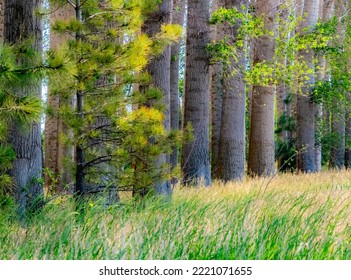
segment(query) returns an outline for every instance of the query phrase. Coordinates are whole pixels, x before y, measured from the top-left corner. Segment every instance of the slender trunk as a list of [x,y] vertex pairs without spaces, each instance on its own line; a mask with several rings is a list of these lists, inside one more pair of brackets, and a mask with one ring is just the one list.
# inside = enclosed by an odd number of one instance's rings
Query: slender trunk
[[[77,143],[75,153],[76,159],[75,190],[75,195],[78,200],[81,199],[84,194],[85,180],[84,168],[85,160],[85,153],[84,148],[82,143]],[[76,112],[78,118],[83,119],[84,117],[84,99],[82,90],[76,90]],[[80,23],[83,20],[82,15],[82,9],[80,0],[76,0],[76,18]],[[79,48],[79,44],[81,43],[81,35],[80,31],[76,31],[76,40]],[[79,56],[79,50],[77,55]],[[80,78],[78,77],[78,83]]]
[[[11,123],[9,131],[9,142],[13,147],[16,153],[16,159],[13,164],[13,168],[9,172],[13,179],[16,186],[15,191],[15,196],[19,207],[18,211],[21,216],[28,210],[34,210],[40,207],[43,203],[43,188],[40,182],[42,177],[42,163],[41,134],[40,123],[32,123],[28,130],[20,127],[15,123]],[[39,53],[42,48],[42,23],[40,17],[36,15],[36,10],[42,6],[42,2],[38,0],[5,0],[4,29],[4,42],[11,44],[19,43],[21,40],[32,39],[35,48]],[[17,86],[13,88],[14,93],[19,97],[34,93],[38,96],[41,96],[41,82],[33,82],[33,85],[27,86]]]
[[[346,107],[345,122],[345,168],[349,169],[350,167],[351,169],[351,118],[350,105],[347,108]],[[348,103],[351,104],[351,94],[349,93],[347,93],[347,99]]]
[[[171,124],[170,125],[172,130],[179,130],[181,126],[180,125],[180,108],[179,83],[180,59],[181,43],[175,43],[171,48],[171,54],[170,77],[170,120]],[[173,14],[172,23],[177,24],[183,26],[185,14],[185,0],[174,0]],[[170,162],[173,168],[178,165],[178,149],[179,148],[175,147],[170,157]],[[177,181],[173,180],[173,184]]]
[[0,0],[0,44],[2,44],[4,39],[4,10],[4,0]]
[[[345,90],[341,89],[338,94],[342,95],[341,101],[338,97],[333,103],[333,107],[331,110],[332,116],[331,120],[332,124],[331,129],[332,129],[333,141],[331,149],[330,166],[337,169],[342,169],[345,164],[345,109],[345,101],[346,97],[345,94]],[[340,21],[337,27],[337,33],[339,37],[337,44],[341,46],[345,44],[346,33],[344,24]],[[346,2],[339,2],[339,5],[337,5],[335,13],[338,18],[340,18],[346,14],[347,14],[347,7]],[[334,71],[339,72],[343,70],[347,73],[346,65],[340,65],[340,69],[330,71],[332,76]],[[336,76],[339,74],[335,72]]]
[[[273,85],[262,86],[258,85],[253,85],[253,94],[251,118],[249,153],[248,167],[250,175],[269,176],[276,172],[275,163],[274,121],[274,93],[275,89]],[[273,36],[265,35],[255,40],[254,47],[254,56],[253,63],[272,62],[273,60],[275,44]],[[276,28],[275,17],[277,9],[277,3],[273,0],[263,0],[256,3],[256,15],[260,17],[264,17],[265,28],[274,33]]]
[[[170,93],[171,89],[170,80],[171,54],[171,47],[167,47],[163,53],[153,60],[147,65],[146,70],[152,78],[152,86],[162,91],[163,95],[163,102],[166,108],[164,112],[164,127],[169,131],[171,126],[170,111]],[[172,6],[173,2],[170,0],[163,0],[161,4],[159,4],[159,8],[156,12],[152,13],[144,23],[142,31],[148,35],[153,36],[161,30],[161,25],[171,23]],[[155,182],[154,190],[158,194],[171,195],[172,191],[171,186],[169,181]],[[169,162],[169,158],[166,154],[162,154],[158,159],[156,164],[157,168],[162,168],[163,165]]]
[[[297,169],[303,172],[316,172],[315,155],[315,126],[316,104],[313,103],[311,99],[311,93],[315,84],[315,73],[313,72],[310,74],[306,74],[306,81],[302,88],[302,94],[297,95],[297,148],[298,152],[297,157]],[[310,1],[304,1],[303,11],[304,19],[301,23],[299,28],[301,34],[306,34],[306,30],[312,31],[317,22],[319,7],[319,0],[312,0]],[[300,50],[298,54],[302,61],[306,63],[309,69],[314,70],[314,49],[309,49],[307,50]]]
[[[220,143],[220,134],[222,119],[222,107],[223,89],[222,62],[219,61],[211,65],[211,82],[210,86],[211,92],[211,150],[211,173],[212,177],[217,177],[218,162]],[[211,40],[216,41],[220,41],[223,37],[223,29],[221,25],[218,24],[212,27],[211,34]],[[224,5],[224,0],[218,0],[212,2],[212,13]]]
[[[245,63],[245,56],[244,49],[238,45],[236,51],[236,59],[232,58],[228,63],[228,66],[225,70],[223,81],[223,96],[222,119],[220,138],[220,143],[218,163],[218,178],[222,179],[225,181],[243,179],[245,172],[245,133],[246,93],[246,88],[244,79]],[[241,22],[238,20],[234,27],[225,26],[224,32],[229,41],[228,43],[232,45],[237,43],[237,39]],[[236,8],[242,12],[247,12],[241,8],[246,8],[247,0],[225,0],[225,8]]]
[[210,42],[209,13],[210,6],[208,0],[188,0],[187,29],[186,74],[185,83],[184,126],[190,123],[193,129],[193,134],[194,140],[183,144],[182,157],[183,182],[198,184],[201,180],[208,186],[211,181],[210,167],[209,118],[210,108],[209,75],[209,55],[206,49]]

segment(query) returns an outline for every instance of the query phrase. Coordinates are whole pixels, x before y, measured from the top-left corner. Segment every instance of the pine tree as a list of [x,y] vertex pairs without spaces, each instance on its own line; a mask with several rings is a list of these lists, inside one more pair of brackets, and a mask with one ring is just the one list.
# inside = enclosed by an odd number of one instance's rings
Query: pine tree
[[[139,32],[145,18],[157,9],[157,1],[140,1],[124,2],[108,0],[97,3],[93,1],[76,1],[76,17],[68,22],[57,21],[53,28],[58,32],[75,34],[75,39],[68,43],[65,50],[50,53],[50,61],[61,63],[67,59],[73,66],[73,75],[64,79],[65,83],[58,85],[55,91],[66,99],[76,95],[77,104],[73,111],[68,105],[60,108],[58,114],[73,131],[73,137],[64,136],[65,143],[76,146],[75,159],[75,193],[77,199],[98,192],[112,193],[109,190],[139,190],[151,187],[155,181],[162,181],[173,175],[166,166],[155,166],[156,159],[165,154],[169,154],[177,135],[166,130],[163,124],[166,116],[162,113],[163,105],[158,100],[161,96],[161,91],[151,86],[153,82],[150,76],[142,72],[152,58],[156,60],[170,43],[177,41],[181,33],[180,26],[162,25],[158,31],[148,36]],[[139,92],[132,90],[134,83],[139,83],[146,90]],[[133,104],[139,104],[138,109],[130,110]],[[152,102],[154,106],[146,106]]]

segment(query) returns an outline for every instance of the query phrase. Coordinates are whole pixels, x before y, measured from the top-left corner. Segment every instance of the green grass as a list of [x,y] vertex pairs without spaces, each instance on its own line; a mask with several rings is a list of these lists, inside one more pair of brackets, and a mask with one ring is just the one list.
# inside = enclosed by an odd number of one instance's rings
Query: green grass
[[89,205],[83,221],[78,218],[70,201],[55,201],[45,206],[44,211],[36,216],[25,227],[18,222],[13,212],[8,209],[0,210],[0,259],[183,259],[269,259],[351,259],[351,172],[328,172],[312,175],[282,175],[270,181],[266,179],[249,179],[243,183],[234,183],[226,185],[217,182],[210,188],[186,189],[177,188],[171,201],[149,201],[141,208],[127,202],[122,206],[105,209],[97,203]]

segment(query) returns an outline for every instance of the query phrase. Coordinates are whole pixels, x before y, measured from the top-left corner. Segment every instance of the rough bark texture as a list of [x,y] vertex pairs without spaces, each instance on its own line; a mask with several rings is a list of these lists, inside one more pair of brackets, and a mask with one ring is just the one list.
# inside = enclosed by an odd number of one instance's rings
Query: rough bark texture
[[[180,52],[181,44],[176,42],[171,48],[171,54],[170,77],[170,120],[171,124],[170,125],[172,130],[178,130],[181,128],[180,123],[180,103],[179,88]],[[174,24],[178,24],[183,26],[185,14],[185,0],[174,0],[173,8],[172,23]],[[173,167],[177,166],[178,162],[178,148],[174,148],[172,153],[170,157],[170,162]]]
[[[274,91],[275,89],[273,85],[263,86],[253,85],[253,94],[251,118],[249,153],[248,167],[250,175],[269,176],[276,172],[275,163],[274,123]],[[260,63],[265,61],[269,62],[273,60],[275,46],[274,37],[263,36],[255,40],[254,45],[254,53],[253,64]],[[257,16],[263,16],[265,24],[265,28],[274,32],[276,28],[275,17],[277,9],[277,3],[273,0],[264,0],[256,2],[255,11]]]
[[[246,89],[244,78],[245,62],[245,56],[243,47],[237,47],[236,54],[236,59],[232,58],[228,63],[223,76],[223,95],[222,120],[220,138],[218,165],[218,178],[222,179],[225,181],[243,179],[245,172],[245,135]],[[239,20],[234,27],[229,26],[225,23],[224,33],[228,38],[230,44],[235,44],[241,24]],[[225,8],[229,9],[236,8],[243,13],[242,8],[248,5],[247,0],[225,0]]]
[[[310,74],[306,74],[307,81],[302,88],[302,93],[297,96],[297,137],[296,146],[298,151],[297,158],[297,169],[303,172],[316,172],[315,155],[315,123],[316,105],[311,100],[311,92],[315,84],[315,78],[314,73]],[[305,34],[307,28],[309,33],[312,30],[317,22],[319,9],[319,0],[312,0],[310,1],[304,1],[303,11],[304,19],[300,24],[299,28],[300,34]],[[301,50],[298,54],[302,61],[306,63],[310,69],[314,69],[314,53],[313,48],[309,50]]]
[[[168,131],[170,128],[170,70],[171,52],[171,48],[167,47],[165,51],[147,65],[146,70],[152,78],[152,86],[153,86],[159,89],[163,92],[163,100],[165,107],[164,116],[165,114],[164,126]],[[161,25],[171,23],[171,15],[173,4],[172,0],[163,0],[159,7],[159,9],[153,13],[149,15],[142,28],[142,32],[152,36],[158,33],[161,29]],[[159,194],[170,195],[172,192],[171,186],[169,180],[155,183],[155,191]],[[167,155],[161,155],[156,165],[161,166],[169,160]]]
[[3,43],[4,27],[4,0],[0,0],[0,44]]
[[209,0],[188,0],[187,29],[186,73],[185,84],[184,119],[184,125],[191,123],[193,130],[194,141],[190,142],[184,143],[182,153],[182,160],[183,182],[187,184],[192,182],[196,184],[203,180],[206,185],[209,185],[211,181],[210,171],[209,114],[210,109],[209,74],[209,55],[206,50],[207,46],[210,42],[209,13]]
[[[9,138],[9,142],[13,147],[16,153],[16,159],[13,164],[13,168],[9,172],[13,178],[15,185],[15,192],[16,200],[19,206],[18,211],[20,214],[24,214],[26,210],[33,210],[39,207],[43,202],[43,189],[40,182],[42,177],[42,163],[41,134],[40,123],[33,123],[28,129],[24,129],[15,123],[10,124]],[[41,7],[42,3],[40,0],[6,0],[4,2],[6,7],[4,17],[4,41],[11,44],[17,43],[21,40],[29,38],[34,39],[34,46],[37,51],[41,51],[42,41],[42,32],[41,19],[35,15],[36,10]],[[40,82],[32,86],[22,87],[16,87],[13,89],[16,95],[20,97],[32,93],[36,93],[39,97],[41,94],[41,85]]]
[[[210,86],[211,92],[211,171],[212,177],[217,177],[218,169],[218,161],[220,142],[220,134],[222,119],[222,104],[223,90],[222,63],[219,61],[210,66],[211,78],[211,82]],[[218,24],[213,26],[212,25],[211,34],[211,40],[218,41],[223,38],[223,28]],[[218,0],[212,2],[211,12],[213,12],[220,8],[224,6],[224,0]]]
[[[54,192],[60,193],[65,192],[72,192],[72,185],[68,184],[72,182],[72,177],[71,172],[68,167],[64,165],[65,157],[70,157],[71,161],[74,156],[74,151],[73,147],[66,147],[60,140],[60,134],[69,134],[69,131],[61,119],[56,114],[52,116],[48,115],[45,124],[45,156],[44,167],[50,169],[50,175],[46,173],[45,176],[45,185],[49,187]],[[53,23],[57,20],[68,20],[75,17],[75,9],[70,5],[68,4],[55,10],[50,16]],[[50,48],[56,50],[64,44],[70,38],[61,34],[57,34],[53,30],[50,34]],[[57,113],[59,109],[60,105],[64,105],[67,101],[60,100],[60,96],[56,95],[49,89],[48,100],[48,105],[50,109]],[[73,109],[73,101],[71,101],[71,105]]]

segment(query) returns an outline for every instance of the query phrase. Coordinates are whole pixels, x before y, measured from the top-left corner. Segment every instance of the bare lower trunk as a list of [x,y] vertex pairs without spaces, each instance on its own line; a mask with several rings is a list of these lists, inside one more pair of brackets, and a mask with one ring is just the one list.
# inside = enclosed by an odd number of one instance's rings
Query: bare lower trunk
[[183,182],[198,184],[201,180],[207,185],[211,183],[210,169],[209,116],[210,111],[209,72],[209,55],[206,49],[210,41],[209,14],[209,0],[188,0],[187,31],[186,71],[185,86],[184,119],[184,125],[191,124],[193,128],[193,134],[194,140],[183,144],[182,157]]
[[[245,128],[246,96],[246,88],[244,79],[245,63],[245,56],[243,47],[237,47],[236,54],[236,60],[232,59],[229,63],[223,77],[223,95],[222,120],[220,138],[218,165],[218,178],[225,180],[223,181],[236,180],[241,180],[245,175]],[[230,44],[235,44],[237,39],[241,23],[239,20],[234,27],[225,26],[225,34],[228,38]],[[246,0],[238,1],[228,0],[224,3],[226,8],[236,8],[240,10],[248,4]],[[245,10],[241,12],[247,12]]]
[[[13,168],[9,172],[13,179],[16,187],[15,192],[16,200],[19,206],[18,210],[21,215],[30,210],[34,210],[43,204],[43,188],[41,183],[42,175],[42,165],[41,134],[40,123],[33,123],[28,129],[24,129],[14,122],[10,126],[9,137],[8,141],[13,147],[16,153],[16,159],[13,164]],[[4,28],[4,41],[11,44],[19,43],[21,40],[34,37],[34,46],[37,51],[41,51],[42,38],[41,29],[41,19],[36,15],[36,10],[40,8],[42,4],[40,0],[29,0],[25,1],[19,0],[5,0]],[[33,83],[33,85],[24,87],[15,86],[12,90],[19,97],[34,93],[38,96],[41,96],[41,82]]]
[[[268,176],[272,175],[276,172],[275,163],[274,121],[274,99],[275,89],[273,85],[262,86],[258,85],[253,85],[253,93],[251,119],[248,167],[250,175]],[[254,54],[253,63],[272,62],[273,60],[275,44],[274,42],[274,38],[267,35],[265,35],[255,40],[254,47]],[[276,1],[270,0],[258,1],[255,8],[257,16],[264,16],[265,28],[273,32],[276,30],[275,16],[277,7]]]
[[[297,148],[298,152],[297,157],[297,169],[304,172],[316,172],[315,147],[315,126],[316,104],[313,103],[311,99],[311,93],[315,84],[315,75],[312,71],[312,74],[306,74],[306,79],[307,81],[302,88],[302,94],[299,94],[297,98]],[[316,24],[317,23],[319,8],[319,0],[313,0],[309,1],[304,1],[303,14],[305,18],[301,23],[299,27],[301,33],[311,32]],[[312,48],[308,50],[299,50],[299,56],[307,65],[310,69],[314,70],[314,52]]]

